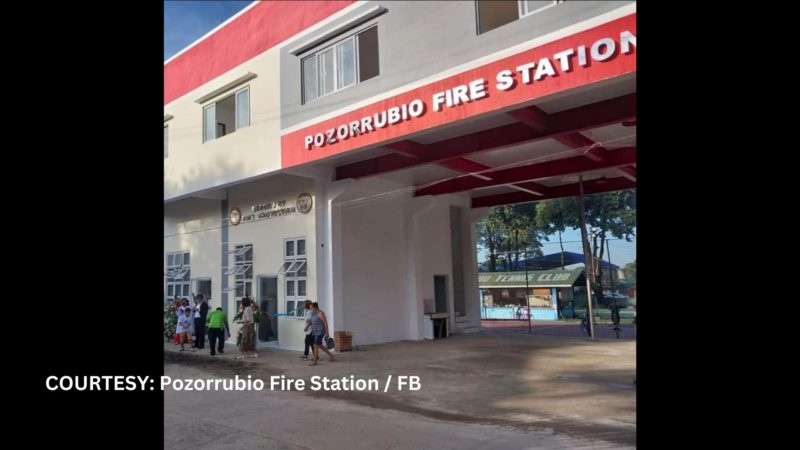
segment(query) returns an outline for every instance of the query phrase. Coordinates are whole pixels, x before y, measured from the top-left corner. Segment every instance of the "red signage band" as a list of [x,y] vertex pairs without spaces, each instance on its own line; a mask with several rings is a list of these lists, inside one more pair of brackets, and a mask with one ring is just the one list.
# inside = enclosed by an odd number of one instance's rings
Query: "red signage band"
[[283,135],[281,139],[282,167],[286,168],[362,148],[448,123],[504,108],[555,93],[636,71],[636,13],[602,25],[537,47],[423,86],[321,122]]
[[261,2],[172,60],[164,66],[164,104],[166,105],[189,92],[268,50],[277,44],[299,33],[352,4],[354,0],[338,0],[336,1],[277,1]]

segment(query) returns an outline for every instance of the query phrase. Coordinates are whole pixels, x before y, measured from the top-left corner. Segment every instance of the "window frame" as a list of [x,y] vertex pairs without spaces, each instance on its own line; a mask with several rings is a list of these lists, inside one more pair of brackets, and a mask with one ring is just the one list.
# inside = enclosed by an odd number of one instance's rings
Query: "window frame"
[[[189,264],[184,264],[185,257],[191,252],[187,251],[177,251],[173,252],[167,252],[166,256],[167,270],[165,274],[165,299],[168,302],[175,298],[175,293],[178,286],[180,286],[181,293],[178,298],[188,298],[191,293],[191,266],[189,257]],[[172,287],[172,292],[170,296],[170,287]],[[172,264],[168,263],[172,258]]]
[[[202,106],[202,126],[201,131],[203,144],[213,141],[232,134],[244,128],[252,126],[252,106],[250,85],[248,84],[240,88],[228,92],[222,95]],[[223,136],[218,136],[217,129],[218,125],[216,107],[217,104],[230,98],[233,97],[234,101],[233,113],[234,115],[234,130],[230,132],[226,132]],[[239,94],[247,90],[247,99],[248,107],[247,111],[248,117],[248,123],[244,126],[240,126],[239,109]],[[214,138],[209,138],[206,136],[207,126],[207,116],[206,112],[211,107],[215,107],[214,116]]]
[[564,0],[551,0],[551,4],[543,6],[532,11],[524,11],[527,9],[527,5],[526,0],[518,0],[518,5],[519,19],[533,15],[545,10],[549,9],[559,4],[564,2]]
[[[229,276],[234,275],[234,283],[226,290],[234,292],[235,311],[234,314],[238,314],[240,304],[244,297],[254,297],[253,292],[254,266],[253,262],[254,258],[253,243],[236,244],[233,251],[228,253],[234,254],[234,263],[225,273]],[[249,259],[247,258],[247,249],[251,250]],[[248,295],[248,283],[250,288],[250,294]],[[246,277],[249,270],[250,278]]]
[[[212,277],[200,277],[193,279],[195,286],[195,290],[198,294],[202,292],[206,294],[206,300],[210,302],[212,298],[213,282]],[[209,286],[208,293],[200,289],[200,282],[208,282]]]
[[517,19],[514,20],[484,31],[481,28],[480,10],[479,5],[480,1],[488,1],[486,0],[475,0],[475,14],[477,35],[481,35],[527,17],[534,15],[538,13],[549,9],[565,2],[567,0],[552,0],[550,5],[543,6],[532,11],[527,11],[527,5],[526,0],[517,0]]
[[[366,32],[371,29],[379,27],[377,23],[372,23],[349,33],[309,53],[305,56],[300,57],[301,104],[305,105],[317,100],[358,85],[362,83],[360,71],[360,54],[359,35]],[[353,82],[343,87],[338,87],[339,83],[339,53],[338,48],[344,46],[348,41],[352,42],[353,48]],[[333,90],[322,95],[318,94],[321,92],[322,78],[319,76],[322,69],[320,55],[333,48]],[[306,78],[305,61],[311,58],[316,58],[316,72],[317,96],[310,100],[306,91]],[[367,81],[380,76],[380,70],[378,74],[364,81]]]
[[[307,267],[308,262],[307,255],[307,237],[296,237],[294,238],[288,238],[283,240],[283,247],[284,261],[279,272],[285,275],[283,284],[284,308],[285,318],[298,319],[304,319],[304,314],[298,314],[299,306],[303,304],[308,296],[308,283],[307,270],[300,272],[300,269]],[[297,255],[298,241],[303,241],[306,252],[302,255]],[[289,242],[293,243],[293,255],[289,256],[286,253],[286,249]],[[306,291],[304,295],[299,294],[300,281],[304,283]],[[288,287],[291,282],[293,286],[293,295],[289,295]]]

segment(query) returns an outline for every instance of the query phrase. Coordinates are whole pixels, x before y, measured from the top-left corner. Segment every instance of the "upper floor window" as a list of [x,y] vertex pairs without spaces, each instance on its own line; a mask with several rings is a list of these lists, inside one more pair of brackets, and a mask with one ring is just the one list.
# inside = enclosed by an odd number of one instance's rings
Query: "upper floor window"
[[499,1],[493,0],[476,0],[478,21],[478,33],[481,34],[521,18],[545,10],[565,0],[534,1],[528,0],[509,1],[503,0]]
[[250,109],[249,86],[239,90],[232,94],[218,101],[203,108],[203,142],[215,139],[232,133],[239,129],[250,125]]
[[302,70],[303,102],[307,103],[315,99],[364,81],[379,75],[378,34],[376,25],[357,34],[353,35],[307,57],[302,60]]

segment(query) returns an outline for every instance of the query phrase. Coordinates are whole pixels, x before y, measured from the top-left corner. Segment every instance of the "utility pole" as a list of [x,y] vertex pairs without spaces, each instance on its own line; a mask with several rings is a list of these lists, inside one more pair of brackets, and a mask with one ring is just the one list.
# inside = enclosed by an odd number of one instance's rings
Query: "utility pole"
[[594,340],[594,333],[592,309],[591,273],[593,270],[593,258],[590,250],[589,245],[585,222],[584,199],[583,179],[581,173],[579,176],[579,214],[581,235],[584,253],[585,267],[587,271],[586,275],[587,293],[587,309],[589,318],[590,338]]
[[525,270],[526,290],[525,294],[527,306],[528,316],[529,334],[532,334],[532,312],[530,307],[529,290],[528,272],[527,263],[527,247],[526,245],[525,258],[524,264],[525,266]]

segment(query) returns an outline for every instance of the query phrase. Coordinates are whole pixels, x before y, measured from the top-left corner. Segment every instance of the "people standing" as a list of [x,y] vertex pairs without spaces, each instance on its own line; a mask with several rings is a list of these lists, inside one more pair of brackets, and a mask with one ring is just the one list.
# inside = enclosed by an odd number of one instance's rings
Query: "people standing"
[[226,337],[230,337],[230,333],[226,315],[221,307],[217,307],[215,311],[208,315],[207,321],[210,346],[210,354],[215,356],[215,343],[217,351],[221,354],[224,354],[224,346]]
[[195,298],[196,303],[195,308],[194,325],[195,323],[195,348],[204,349],[205,339],[205,328],[208,312],[208,305],[204,294],[200,293]]
[[255,358],[258,356],[256,352],[254,316],[251,299],[246,297],[242,299],[242,304],[244,308],[241,321],[239,323],[243,325],[241,331],[242,335],[240,343],[240,355],[236,357],[236,359],[249,358]]
[[328,354],[331,362],[337,361],[333,355],[323,344],[323,338],[329,337],[329,330],[326,316],[324,312],[320,310],[317,302],[313,302],[311,306],[311,313],[310,318],[307,322],[310,326],[314,341],[314,358],[310,366],[314,366],[318,364],[319,356],[319,350],[321,349]]
[[304,353],[302,357],[303,361],[307,361],[310,349],[312,349],[314,344],[314,338],[312,334],[311,326],[310,322],[312,311],[311,313],[312,300],[305,300],[304,305],[304,309],[305,313],[304,318],[306,325],[304,329],[305,333],[304,349]]
[[[183,316],[179,318],[179,326],[181,329],[181,347],[180,351],[184,351],[184,344],[191,342],[191,334],[190,332],[192,320],[190,308],[185,308]],[[194,348],[191,349],[194,351]]]
[[[177,296],[175,298],[176,310],[176,314],[178,322],[180,322],[180,320],[185,314],[185,310],[188,305],[188,299],[184,298],[179,300]],[[181,344],[182,340],[182,329],[179,331],[176,327],[175,344],[176,346]]]

